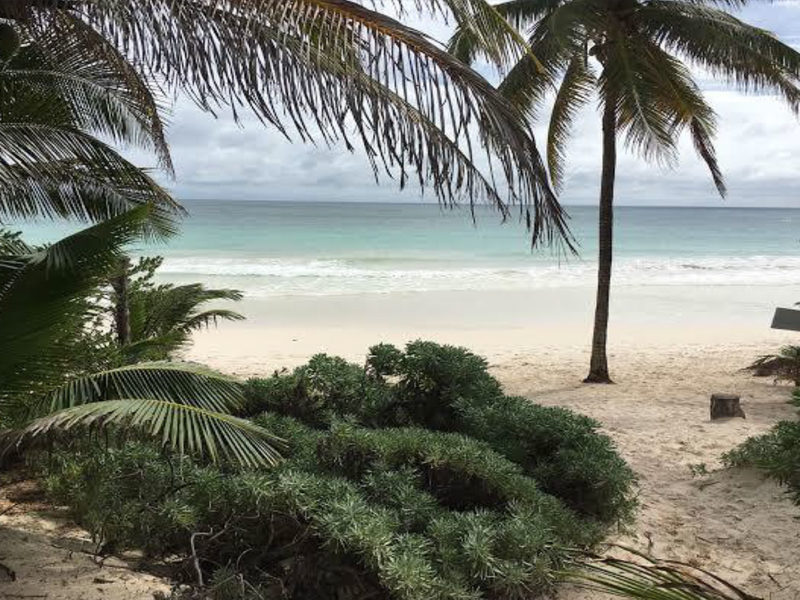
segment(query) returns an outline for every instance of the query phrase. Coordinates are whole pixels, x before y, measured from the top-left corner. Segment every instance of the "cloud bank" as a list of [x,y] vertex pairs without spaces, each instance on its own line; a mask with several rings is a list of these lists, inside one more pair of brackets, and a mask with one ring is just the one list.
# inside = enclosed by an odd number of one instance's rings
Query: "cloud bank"
[[[247,117],[240,126],[223,113],[218,120],[180,99],[175,106],[168,134],[176,167],[176,180],[164,182],[180,200],[213,199],[420,202],[420,191],[413,187],[401,192],[395,182],[383,176],[378,187],[366,158],[358,151],[351,153],[342,147],[318,147],[289,142],[280,134]],[[800,123],[787,107],[773,97],[741,94],[701,78],[702,87],[719,115],[718,156],[730,190],[728,200],[719,199],[702,162],[697,158],[688,139],[682,139],[680,160],[674,169],[661,168],[622,151],[618,171],[618,203],[631,205],[800,206]],[[561,200],[566,204],[596,204],[601,150],[599,114],[593,106],[581,112],[568,152],[567,183]],[[800,0],[780,0],[776,3],[748,8],[739,15],[742,19],[775,32],[784,41],[800,48]],[[415,22],[438,39],[446,39],[448,30],[440,24]],[[544,127],[537,127],[537,141],[543,146]],[[145,164],[152,158],[136,155],[133,159]]]

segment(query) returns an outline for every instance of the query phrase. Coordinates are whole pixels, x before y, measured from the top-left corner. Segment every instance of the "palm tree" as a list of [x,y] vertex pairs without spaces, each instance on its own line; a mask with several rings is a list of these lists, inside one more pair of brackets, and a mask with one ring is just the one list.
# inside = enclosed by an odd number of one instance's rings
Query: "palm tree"
[[133,363],[145,360],[167,360],[190,342],[192,333],[225,320],[229,321],[244,320],[244,316],[234,311],[223,308],[209,308],[204,310],[203,306],[212,302],[242,300],[242,291],[231,289],[210,289],[199,283],[176,285],[168,283],[155,285],[153,278],[163,261],[162,257],[140,258],[134,267],[127,259],[123,259],[122,266],[112,279],[112,284],[109,296],[111,310],[115,317],[113,325],[115,339],[124,363]]
[[0,438],[17,444],[52,431],[63,432],[77,427],[122,425],[140,429],[180,451],[201,452],[215,460],[223,456],[251,467],[276,462],[275,444],[278,440],[248,421],[232,416],[244,403],[240,383],[206,369],[174,363],[148,363],[88,373],[73,373],[73,332],[85,321],[87,299],[94,293],[111,267],[120,260],[123,246],[149,231],[151,206],[145,205],[72,235],[44,248],[32,248],[15,236],[0,236],[0,425]]
[[[610,383],[606,352],[612,253],[614,187],[618,136],[623,135],[627,146],[647,158],[669,163],[675,158],[679,135],[687,130],[701,159],[706,163],[719,193],[724,196],[725,187],[712,144],[717,119],[683,60],[744,91],[767,91],[779,94],[796,114],[800,105],[800,54],[768,32],[740,21],[723,8],[743,6],[747,0],[511,0],[495,5],[495,9],[521,30],[529,28],[529,42],[534,57],[526,55],[512,67],[499,88],[514,106],[533,116],[550,89],[557,90],[549,122],[547,157],[551,180],[558,191],[563,177],[564,147],[577,111],[597,96],[602,111],[603,151],[600,192],[598,281],[591,361],[586,383]],[[481,50],[477,34],[463,25],[450,44],[451,52],[468,61]]]
[[18,40],[16,29],[2,23],[0,41],[0,218],[69,217],[100,223],[45,248],[31,248],[15,235],[0,235],[0,425],[4,437],[22,441],[57,428],[62,430],[87,423],[107,425],[122,423],[144,428],[178,449],[203,452],[214,459],[224,455],[250,466],[275,462],[274,441],[260,429],[231,415],[243,399],[240,387],[225,377],[184,365],[138,365],[134,368],[87,372],[75,363],[75,336],[92,310],[86,297],[95,291],[100,276],[117,260],[124,245],[143,238],[161,238],[175,232],[175,218],[182,212],[178,204],[152,179],[95,136],[151,148],[166,168],[171,168],[156,101],[144,79],[118,56],[86,56],[81,46],[52,32],[32,38],[24,27]]
[[[168,92],[184,94],[207,112],[229,107],[236,118],[244,108],[285,135],[306,142],[343,143],[351,150],[358,141],[375,172],[398,177],[401,188],[411,180],[433,191],[441,203],[489,201],[505,218],[514,202],[531,230],[534,243],[569,241],[565,216],[547,181],[546,172],[523,114],[482,78],[425,35],[372,8],[370,0],[227,0],[223,2],[204,0],[7,0],[0,8],[0,18],[13,22],[33,40],[51,36],[80,46],[83,56],[119,67],[128,65],[145,80],[154,80]],[[499,65],[528,51],[518,33],[484,0],[390,0],[401,11],[426,9],[450,17],[475,33],[477,44]],[[489,160],[489,169],[480,169],[475,160],[477,144],[482,146]]]

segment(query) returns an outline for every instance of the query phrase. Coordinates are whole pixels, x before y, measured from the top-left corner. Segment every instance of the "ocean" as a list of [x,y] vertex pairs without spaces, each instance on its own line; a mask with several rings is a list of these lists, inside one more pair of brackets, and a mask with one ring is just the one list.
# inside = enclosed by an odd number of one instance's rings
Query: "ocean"
[[[191,216],[184,220],[181,233],[167,244],[136,248],[135,253],[164,255],[161,278],[178,282],[201,281],[213,286],[239,288],[249,297],[312,296],[436,291],[503,290],[593,286],[596,279],[596,207],[569,207],[571,227],[579,246],[579,256],[559,256],[546,249],[531,251],[528,233],[515,219],[502,225],[497,214],[482,206],[477,211],[477,223],[473,223],[468,210],[444,210],[433,204],[266,202],[224,200],[184,202]],[[800,284],[800,209],[617,207],[616,214],[614,286],[744,286]],[[74,226],[37,224],[20,227],[32,242],[51,241]]]

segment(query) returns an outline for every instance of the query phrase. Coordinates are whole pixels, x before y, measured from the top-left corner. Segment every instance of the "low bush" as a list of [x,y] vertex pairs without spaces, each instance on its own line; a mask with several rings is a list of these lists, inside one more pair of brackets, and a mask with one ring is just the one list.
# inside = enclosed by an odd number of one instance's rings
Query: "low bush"
[[781,421],[766,434],[750,438],[741,445],[723,456],[723,460],[729,467],[754,467],[764,470],[770,477],[787,486],[794,502],[800,506],[800,421]]
[[264,410],[294,417],[313,427],[329,427],[336,419],[348,419],[365,427],[397,427],[408,426],[459,433],[487,442],[494,450],[522,466],[525,474],[535,479],[542,490],[555,496],[580,513],[607,524],[627,521],[636,505],[632,491],[635,476],[617,453],[608,437],[598,433],[599,423],[565,409],[538,406],[523,398],[505,397],[498,381],[490,375],[484,359],[462,348],[419,341],[408,344],[404,353],[388,343],[373,347],[368,356],[366,369],[321,354],[290,374],[278,374],[268,379],[249,379],[247,386],[251,414]]
[[417,341],[402,351],[385,344],[372,349],[365,368],[322,354],[294,371],[246,382],[246,417],[287,440],[285,459],[277,468],[255,473],[214,468],[137,443],[107,448],[87,442],[57,452],[41,462],[49,492],[66,504],[103,545],[142,547],[150,556],[185,555],[184,576],[222,590],[240,589],[240,598],[337,599],[372,597],[403,599],[466,599],[525,598],[547,590],[569,547],[590,547],[600,540],[608,526],[628,519],[633,509],[633,475],[594,421],[565,410],[536,406],[523,399],[504,396],[483,359],[459,348]]

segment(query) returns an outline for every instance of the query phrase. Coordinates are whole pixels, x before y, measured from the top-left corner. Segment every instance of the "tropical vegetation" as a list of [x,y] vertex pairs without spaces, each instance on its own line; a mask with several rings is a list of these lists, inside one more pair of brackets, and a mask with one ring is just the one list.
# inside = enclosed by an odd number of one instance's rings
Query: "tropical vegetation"
[[[196,327],[227,314],[197,310],[206,299],[238,296],[234,291],[150,284],[146,262],[138,289],[126,261],[126,246],[134,242],[172,235],[183,210],[149,175],[123,158],[112,145],[134,145],[151,150],[168,173],[172,168],[161,117],[168,94],[182,93],[206,110],[251,110],[264,122],[304,141],[360,143],[375,169],[433,190],[442,203],[489,201],[506,217],[516,202],[535,242],[569,241],[564,214],[555,200],[522,110],[420,33],[368,7],[345,0],[233,0],[55,1],[11,0],[0,5],[0,219],[73,218],[94,224],[49,246],[33,247],[13,233],[0,234],[0,435],[12,453],[47,438],[49,451],[28,453],[54,498],[66,503],[97,538],[102,552],[133,545],[153,556],[181,556],[184,575],[221,598],[275,595],[292,598],[362,597],[366,594],[411,598],[528,597],[567,576],[635,597],[725,597],[661,565],[651,570],[596,560],[584,576],[569,567],[599,542],[609,527],[627,523],[635,506],[634,475],[593,421],[564,410],[539,407],[505,396],[482,359],[462,350],[418,342],[403,351],[385,345],[373,350],[366,369],[323,355],[292,373],[243,383],[199,366],[138,360],[171,357]],[[481,51],[499,65],[531,54],[516,32],[483,0],[431,0],[414,6],[452,15]],[[119,354],[106,355],[90,328],[108,321],[110,307],[114,329],[98,335],[115,341]],[[473,146],[483,147],[495,171],[477,168]],[[109,306],[96,300],[110,278]],[[156,308],[174,304],[181,311],[160,313]]]
[[42,249],[28,246],[18,236],[6,235],[0,241],[0,440],[12,447],[44,434],[91,425],[108,428],[123,424],[145,431],[178,450],[202,452],[214,459],[226,456],[251,466],[274,463],[277,457],[272,437],[265,431],[230,414],[244,400],[238,388],[228,378],[191,365],[145,363],[96,371],[88,369],[75,345],[92,311],[90,299],[109,271],[120,262],[123,247],[150,227],[150,207],[146,205],[81,231]]
[[[246,110],[290,138],[306,142],[341,143],[349,149],[359,146],[376,173],[396,177],[403,188],[410,182],[432,191],[442,204],[488,202],[505,217],[517,203],[520,217],[530,226],[534,243],[568,240],[565,216],[548,184],[546,170],[521,112],[503,97],[484,78],[455,59],[425,35],[366,4],[347,0],[234,0],[210,3],[203,0],[145,0],[52,2],[13,0],[0,6],[0,18],[10,21],[26,38],[63,40],[86,59],[125,75],[127,84],[137,83],[131,100],[140,103],[153,97],[152,89],[183,95],[211,114],[226,108],[237,118]],[[499,65],[528,51],[524,41],[485,0],[393,0],[389,3],[405,14],[410,10],[451,18],[475,31],[479,46]],[[478,148],[483,148],[488,168],[479,168]],[[159,126],[157,109],[144,113]]]
[[[94,300],[97,304],[108,306],[95,320],[94,326],[86,332],[85,344],[90,343],[121,364],[129,364],[146,361],[172,360],[178,356],[178,352],[190,344],[192,333],[216,325],[221,321],[237,321],[246,318],[239,313],[220,306],[222,302],[242,300],[242,292],[234,289],[212,289],[200,283],[177,285],[170,283],[156,283],[156,272],[163,262],[163,256],[139,257],[135,265],[126,256],[111,272],[108,283]],[[215,305],[208,309],[207,304]]]
[[[743,22],[727,10],[749,4],[739,0],[510,0],[494,5],[495,10],[526,34],[532,53],[523,55],[506,73],[499,90],[518,109],[535,118],[550,90],[555,90],[547,137],[547,161],[553,186],[560,190],[564,179],[565,145],[580,109],[597,99],[602,115],[603,146],[599,206],[599,243],[597,292],[590,366],[586,383],[611,383],[606,352],[613,248],[613,224],[618,138],[622,136],[628,149],[661,164],[674,164],[680,135],[688,133],[700,158],[706,163],[718,192],[724,196],[726,189],[713,144],[718,119],[688,67],[698,67],[709,76],[747,92],[771,92],[781,97],[796,114],[800,105],[800,53],[769,32]],[[480,33],[463,23],[450,43],[450,51],[467,62],[483,54]]]
[[248,473],[229,465],[223,478],[217,468],[140,443],[81,439],[40,460],[48,490],[59,501],[68,504],[101,546],[142,548],[153,558],[181,555],[183,580],[211,586],[219,597],[360,598],[366,596],[402,598],[523,598],[549,590],[575,549],[593,547],[610,527],[630,521],[635,504],[634,475],[593,421],[563,409],[542,407],[504,395],[497,381],[487,373],[485,361],[464,349],[416,341],[403,351],[384,345],[373,348],[365,367],[320,354],[292,372],[244,382],[245,404],[237,414],[286,439],[285,459],[275,468]]

